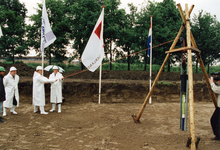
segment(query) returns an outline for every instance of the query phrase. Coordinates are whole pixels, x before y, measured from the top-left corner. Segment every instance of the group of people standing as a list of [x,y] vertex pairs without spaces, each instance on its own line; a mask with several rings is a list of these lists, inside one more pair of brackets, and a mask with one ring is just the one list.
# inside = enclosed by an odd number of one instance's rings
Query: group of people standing
[[[53,66],[53,72],[54,73],[50,74],[49,79],[45,77],[42,75],[43,69],[41,66],[37,66],[35,73],[34,71],[33,80],[33,97],[34,113],[38,113],[38,108],[39,106],[40,114],[48,114],[48,112],[45,112],[44,108],[45,104],[45,93],[44,84],[47,83],[51,83],[50,101],[52,104],[52,108],[49,112],[54,112],[56,107],[56,103],[58,106],[58,113],[61,113],[62,93],[62,81],[64,78],[60,72],[59,73],[58,68],[57,66]],[[0,115],[1,113],[3,107],[3,112],[2,117],[0,116],[0,123],[4,122],[3,117],[6,116],[7,112],[7,108],[11,108],[10,112],[16,115],[17,113],[14,109],[19,106],[19,93],[18,89],[19,77],[17,74],[17,70],[15,67],[11,67],[8,74],[4,76],[5,72],[5,68],[1,66],[0,65]]]

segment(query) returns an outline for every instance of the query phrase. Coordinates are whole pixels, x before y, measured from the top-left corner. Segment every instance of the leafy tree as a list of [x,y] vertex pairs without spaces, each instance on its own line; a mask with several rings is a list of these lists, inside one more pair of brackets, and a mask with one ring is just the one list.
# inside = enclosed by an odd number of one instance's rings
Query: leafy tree
[[211,14],[209,13],[203,13],[203,11],[200,11],[198,16],[195,15],[193,19],[192,28],[192,32],[196,42],[197,46],[201,51],[201,56],[203,60],[204,64],[204,65],[208,65],[208,71],[207,71],[209,74],[209,65],[211,65],[214,60],[218,58],[220,50],[220,43],[219,45],[220,37],[220,23],[217,21],[216,16],[211,16]]
[[[80,59],[81,57],[83,52],[95,25],[96,22],[101,12],[101,5],[95,0],[77,0],[77,2],[73,4],[70,1],[71,8],[70,13],[72,17],[69,18],[71,18],[70,23],[71,21],[71,27],[70,25],[71,30],[71,34],[68,36],[73,40],[74,40],[73,48],[76,50],[79,56]],[[81,61],[81,69],[82,71],[84,67]]]
[[[146,45],[148,34],[149,24],[150,26],[150,15],[153,15],[153,31],[152,35],[153,37],[152,41],[153,45],[157,45],[173,39],[175,38],[177,33],[178,33],[180,26],[182,22],[181,17],[177,8],[176,7],[175,1],[171,0],[164,0],[160,3],[148,1],[148,5],[144,9],[143,7],[138,17],[138,21],[139,27],[137,28],[139,33],[142,33],[139,39],[140,39],[139,42],[140,48],[144,48],[144,44]],[[165,45],[158,47],[157,47],[152,50],[153,55],[152,59],[154,64],[162,64],[166,55],[164,51],[168,51],[171,45],[172,44],[165,44]],[[177,55],[171,55],[171,56],[168,62],[168,71],[170,71],[170,64],[174,63],[174,57]],[[147,58],[145,53],[144,56],[145,62],[147,62],[146,60]],[[144,24],[149,21],[147,25]]]
[[122,38],[123,35],[120,34],[120,32],[125,25],[126,21],[125,10],[123,9],[119,9],[120,1],[118,0],[106,0],[104,1],[105,11],[104,30],[104,38],[105,42],[106,58],[108,53],[109,55],[110,53],[110,60],[109,67],[110,65],[110,70],[112,70],[112,65],[111,61],[113,60],[113,56],[114,54],[118,55],[119,53],[119,52],[116,47],[117,47],[116,42],[117,41],[121,38]]
[[[70,33],[70,24],[69,17],[65,14],[67,14],[68,10],[65,4],[62,0],[47,0],[46,3],[47,12],[50,23],[52,30],[56,37],[57,38],[54,43],[49,46],[49,47],[45,49],[45,55],[50,58],[49,59],[49,63],[51,64],[51,54],[52,54],[54,58],[53,60],[58,62],[62,62],[65,58],[66,50],[66,46],[68,46],[69,42],[68,33]],[[38,4],[37,14],[30,16],[30,20],[34,23],[27,27],[29,32],[28,33],[28,38],[29,46],[35,48],[36,52],[40,52],[41,24],[42,8],[42,4]]]
[[[128,70],[130,70],[131,56],[129,56],[131,54],[132,50],[135,46],[134,46],[137,41],[138,37],[135,31],[136,17],[136,15],[137,7],[135,7],[132,3],[127,5],[130,7],[130,14],[127,14],[126,17],[125,23],[122,30],[119,31],[120,37],[118,41],[117,40],[117,45],[121,47],[120,48],[124,49],[122,50],[127,53],[128,57],[127,58]],[[134,52],[134,49],[133,50]]]
[[3,57],[7,57],[14,62],[14,55],[23,56],[21,55],[26,55],[28,52],[26,40],[25,36],[26,34],[25,21],[26,13],[27,9],[26,9],[24,4],[20,3],[19,0],[1,0],[0,3],[0,20],[3,33],[3,35],[5,35],[0,38],[0,56]]
[[[71,22],[71,29],[72,33],[70,34],[70,38],[74,41],[73,48],[77,50],[78,58],[81,58],[81,56],[88,41],[92,31],[99,16],[102,8],[100,7],[103,5],[105,6],[104,19],[104,38],[105,52],[107,58],[107,54],[110,54],[110,61],[112,61],[113,56],[116,52],[117,54],[117,50],[113,45],[119,37],[120,37],[119,32],[123,25],[123,21],[125,20],[125,11],[122,9],[118,9],[120,2],[119,0],[107,0],[103,1],[99,0],[75,0],[78,2],[73,4],[74,3],[70,0],[66,0],[71,8],[70,14]],[[82,63],[81,64],[81,69],[85,68],[84,67]],[[110,69],[112,69],[112,66],[110,62]]]
[[[140,12],[137,13],[137,20],[135,28],[136,33],[137,33],[139,38],[138,39],[136,47],[140,50],[148,49],[147,48],[148,33],[150,31],[148,30],[150,26],[150,15],[153,15],[149,13],[147,9],[152,5],[151,7],[152,7],[156,4],[148,0],[148,5],[146,7],[142,7]],[[144,63],[144,70],[146,71],[147,64],[149,63],[149,57],[147,56],[148,50],[146,50],[146,51],[139,54],[141,58],[142,57],[143,57]],[[152,59],[154,59],[153,56]]]

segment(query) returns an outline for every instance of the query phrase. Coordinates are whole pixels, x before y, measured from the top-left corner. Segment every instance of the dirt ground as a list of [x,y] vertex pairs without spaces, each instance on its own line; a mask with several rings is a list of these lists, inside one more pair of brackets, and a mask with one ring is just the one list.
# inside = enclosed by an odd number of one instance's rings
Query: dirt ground
[[[149,77],[149,72],[143,71],[103,71],[102,76],[102,104],[97,104],[98,82],[98,70],[93,73],[87,71],[68,78],[64,80],[63,96],[67,99],[62,106],[62,113],[53,112],[46,115],[42,115],[33,112],[32,99],[32,76],[35,69],[21,63],[13,65],[18,69],[18,74],[20,77],[19,89],[20,99],[20,105],[16,110],[19,115],[12,115],[7,109],[7,115],[5,118],[5,122],[0,124],[0,150],[25,150],[29,149],[34,150],[39,150],[43,149],[48,150],[98,150],[102,149],[135,150],[143,149],[152,150],[188,150],[186,143],[189,136],[189,130],[185,132],[179,129],[179,88],[180,73],[162,73],[159,81],[172,81],[168,84],[161,83],[156,86],[152,96],[153,100],[153,105],[147,105],[143,114],[140,120],[142,124],[135,124],[131,116],[133,114],[138,114],[145,98],[149,90],[147,81]],[[202,74],[194,74],[195,107],[195,122],[196,136],[201,138],[199,145],[198,150],[219,150],[220,146],[220,141],[213,141],[209,139],[214,136],[212,130],[210,123],[210,118],[214,110],[214,106],[207,93],[208,93]],[[49,102],[50,92],[50,85],[45,85],[46,97],[46,103],[45,110],[48,111],[52,108]],[[0,66],[4,66],[7,72],[12,65],[0,64]],[[80,71],[72,71],[64,74],[64,77]],[[45,76],[49,77],[49,72],[45,72]],[[158,74],[154,71],[153,78]]]
[[[142,104],[132,103],[103,104],[91,103],[74,104],[66,102],[62,105],[62,113],[58,114],[57,112],[50,113],[47,115],[42,115],[33,112],[33,105],[21,102],[20,106],[16,110],[19,115],[12,115],[7,109],[7,115],[4,123],[0,124],[0,149],[3,150],[13,149],[20,150],[24,150],[28,149],[35,150],[43,149],[48,150],[67,150],[71,149],[80,150],[94,150],[107,149],[130,150],[137,150],[141,149],[154,150],[187,150],[190,148],[186,148],[186,142],[190,132],[181,131],[179,128],[179,103],[154,103],[151,105],[147,105],[141,119],[141,124],[135,124],[131,116],[138,113]],[[213,135],[210,123],[210,118],[214,110],[214,106],[212,103],[202,102],[197,102],[195,105],[195,120],[196,136],[201,138],[199,145],[198,150],[219,150],[220,146],[220,141],[213,141],[209,139],[214,136]],[[49,111],[51,105],[46,103],[45,110]]]

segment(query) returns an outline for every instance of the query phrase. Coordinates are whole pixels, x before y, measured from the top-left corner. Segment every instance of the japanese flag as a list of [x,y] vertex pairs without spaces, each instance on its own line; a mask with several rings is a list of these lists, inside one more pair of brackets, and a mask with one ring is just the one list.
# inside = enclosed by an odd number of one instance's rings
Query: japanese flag
[[85,48],[81,58],[82,62],[86,67],[88,70],[93,72],[100,66],[104,56],[104,48],[103,37],[103,33],[104,15],[104,8],[103,8],[101,13],[96,24],[94,28],[87,44]]

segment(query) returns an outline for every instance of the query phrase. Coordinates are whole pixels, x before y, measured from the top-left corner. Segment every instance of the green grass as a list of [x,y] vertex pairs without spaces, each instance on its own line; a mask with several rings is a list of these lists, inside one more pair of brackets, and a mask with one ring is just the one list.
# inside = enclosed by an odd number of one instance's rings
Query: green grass
[[[40,66],[43,64],[37,63],[26,63],[27,65],[33,68],[37,68],[35,67]],[[45,63],[44,65],[46,65]]]
[[[56,65],[60,66],[61,67],[67,72],[75,70],[81,70],[81,64],[77,65],[71,65],[73,64],[66,65],[63,63],[57,63]],[[128,68],[128,67],[127,63],[119,63],[116,62],[112,63],[112,70],[127,70]],[[143,71],[145,66],[144,63],[137,63],[135,64],[130,64],[130,70],[134,71],[135,70],[139,71]],[[210,66],[209,68],[210,72],[209,70],[210,73],[216,72],[220,72],[220,66]],[[173,72],[181,72],[181,67],[179,66],[172,67],[172,65],[170,69],[172,73]],[[152,71],[154,72],[158,72],[162,66],[153,64],[152,67]],[[41,66],[41,64],[37,63],[26,63],[27,65],[33,67],[31,68],[36,68],[37,66]],[[102,70],[109,70],[110,67],[109,64],[106,64],[102,66]],[[149,64],[147,64],[146,69],[148,72],[150,69],[150,68]],[[12,62],[5,61],[2,63],[7,64],[12,64]],[[193,66],[193,73],[196,73],[196,68],[197,67]],[[198,67],[198,73],[202,73],[202,71],[200,67]],[[164,69],[164,72],[167,72],[167,64]],[[44,66],[45,67],[49,65],[50,64],[45,63]],[[14,63],[18,63],[22,61],[17,61]],[[206,70],[207,72],[207,68],[206,66]]]
[[65,72],[67,72],[75,70],[80,70],[81,68],[81,66],[80,65],[74,66],[76,65],[73,65],[69,64],[71,65],[66,65],[66,67],[64,67]]
[[[56,63],[58,64],[53,64],[51,65],[56,65],[62,67],[65,71],[66,72],[72,71],[75,70],[80,70],[81,66],[80,68],[80,65],[77,65],[77,66],[69,64],[70,65],[66,65],[63,63]],[[26,63],[27,65],[33,68],[37,68],[35,67],[40,66],[43,64],[35,63]],[[49,65],[50,64],[45,63],[44,66],[45,67]]]
[[[70,65],[60,64],[58,63],[57,65],[62,67],[66,70],[64,71],[67,72],[75,70],[79,70],[81,69],[81,65],[80,64],[75,66],[76,65]],[[112,70],[125,70],[125,72],[128,68],[127,64],[125,63],[112,63]],[[143,71],[144,69],[144,64],[138,63],[140,64],[130,64],[130,70],[136,71],[135,70],[139,71]],[[220,66],[210,66],[209,71],[211,73],[216,72],[220,72]],[[152,71],[154,72],[158,72],[162,66],[153,64],[152,67]],[[181,72],[181,68],[180,66],[174,67],[171,66],[170,70],[172,71],[170,72]],[[109,64],[106,64],[102,66],[102,70],[109,70]],[[150,69],[150,65],[147,64],[146,69],[148,72]],[[196,73],[196,68],[197,67],[193,66],[193,73]],[[200,67],[198,67],[198,73],[202,73],[202,71]],[[167,66],[165,66],[164,71],[165,72],[167,72]],[[32,66],[38,66],[33,64],[32,64]],[[45,64],[46,67],[49,64]],[[206,66],[206,70],[207,72],[207,68]],[[99,70],[99,69],[100,68],[96,69]]]
[[159,81],[158,80],[157,85],[163,84],[169,86],[173,83],[171,83],[168,81]]
[[[1,63],[5,64],[10,65],[8,64],[13,64],[13,62],[11,61],[4,61]],[[14,63],[16,64],[21,63],[23,63],[23,61],[15,61]]]
[[[128,70],[128,65],[125,63],[112,63],[112,70]],[[144,70],[144,66],[146,66],[142,63],[137,63],[139,64],[130,64],[130,70],[144,71],[142,70]],[[158,65],[152,65],[152,67],[153,71],[158,72],[160,68],[160,66]],[[110,67],[109,64],[106,64],[102,66],[102,70],[109,70]],[[148,71],[150,70],[150,66],[148,65],[147,64],[146,70]]]

